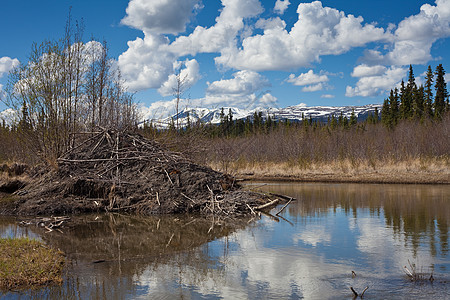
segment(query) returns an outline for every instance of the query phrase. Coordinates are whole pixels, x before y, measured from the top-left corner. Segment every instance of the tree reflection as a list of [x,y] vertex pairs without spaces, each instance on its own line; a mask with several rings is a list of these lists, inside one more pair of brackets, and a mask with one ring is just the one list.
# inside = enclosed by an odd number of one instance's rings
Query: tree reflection
[[368,209],[371,215],[384,215],[386,225],[392,229],[395,236],[404,233],[404,244],[411,244],[415,258],[420,244],[426,236],[430,244],[430,253],[434,258],[439,250],[446,256],[448,252],[450,209],[448,198],[450,194],[450,186],[406,185],[322,184],[282,184],[277,185],[264,186],[264,190],[285,194],[299,199],[299,204],[289,206],[289,214],[297,221],[302,221],[298,218],[326,216],[331,212],[335,214],[337,208],[341,208],[347,215],[357,219],[359,210]]

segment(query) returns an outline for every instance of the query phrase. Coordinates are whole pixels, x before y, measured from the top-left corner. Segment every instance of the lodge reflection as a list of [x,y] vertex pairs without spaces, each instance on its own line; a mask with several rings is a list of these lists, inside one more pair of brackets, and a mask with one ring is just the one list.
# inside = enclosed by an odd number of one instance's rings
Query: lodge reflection
[[304,217],[321,216],[327,216],[332,210],[335,214],[337,208],[343,209],[348,216],[358,219],[358,210],[362,209],[369,210],[371,216],[384,216],[386,225],[392,228],[394,234],[404,233],[405,239],[405,244],[411,244],[415,256],[422,240],[425,236],[429,241],[430,255],[436,256],[437,251],[441,251],[444,256],[448,254],[449,247],[448,243],[449,239],[450,203],[448,199],[450,193],[450,187],[446,186],[416,185],[381,185],[347,184],[274,184],[260,188],[267,191],[285,194],[299,199],[298,204],[289,206],[288,210],[291,218],[300,223]]
[[[183,216],[132,216],[112,214],[73,217],[69,225],[63,228],[61,232],[56,231],[48,232],[44,229],[29,226],[29,230],[40,235],[45,242],[53,247],[61,249],[67,256],[69,265],[63,286],[52,287],[45,290],[28,292],[32,298],[69,299],[109,299],[123,299],[143,292],[137,290],[135,280],[144,276],[144,272],[151,270],[161,270],[168,266],[172,269],[178,269],[179,274],[178,279],[171,274],[164,278],[164,274],[159,271],[159,278],[167,283],[175,281],[182,282],[183,274],[188,268],[193,268],[197,271],[194,279],[190,277],[190,282],[195,280],[201,282],[209,274],[208,270],[214,269],[216,275],[220,273],[221,266],[211,254],[208,248],[208,242],[227,236],[239,229],[255,225],[248,225],[249,219],[223,219],[215,217]],[[226,255],[228,246],[226,239],[220,255]],[[10,221],[3,222],[11,228],[15,226]]]

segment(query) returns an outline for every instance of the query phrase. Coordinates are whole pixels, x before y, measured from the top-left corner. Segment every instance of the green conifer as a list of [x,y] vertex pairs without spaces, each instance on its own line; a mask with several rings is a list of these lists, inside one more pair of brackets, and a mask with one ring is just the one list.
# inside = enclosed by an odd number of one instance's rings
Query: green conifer
[[448,94],[446,86],[445,77],[444,79],[445,73],[444,69],[442,65],[443,64],[439,64],[436,69],[436,83],[435,81],[436,94],[434,104],[434,108],[435,108],[434,112],[436,117],[438,118],[442,118],[443,114],[446,110]]

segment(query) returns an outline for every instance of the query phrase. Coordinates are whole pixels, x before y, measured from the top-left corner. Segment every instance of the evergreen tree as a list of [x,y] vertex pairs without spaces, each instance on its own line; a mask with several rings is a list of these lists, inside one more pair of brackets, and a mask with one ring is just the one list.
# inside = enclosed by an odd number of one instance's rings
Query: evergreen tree
[[386,98],[383,103],[381,114],[381,121],[386,127],[391,128],[392,126],[392,122],[391,111],[388,98],[387,100]]
[[219,117],[220,119],[220,123],[222,123],[220,124],[225,123],[225,116],[224,109],[222,106],[221,111]]
[[425,82],[424,97],[424,115],[429,118],[433,117],[433,93],[432,89],[433,87],[433,83],[434,75],[431,66],[429,65],[427,70]]
[[379,108],[375,107],[374,114],[374,124],[378,123],[379,121],[379,114],[378,109]]
[[331,118],[331,122],[330,126],[332,130],[333,128],[333,130],[337,128],[338,126],[338,121],[334,114],[333,114]]
[[439,64],[436,69],[436,81],[435,83],[436,93],[434,105],[435,111],[434,110],[435,115],[437,118],[441,118],[446,109],[447,103],[448,94],[446,86],[445,77],[444,79],[445,73],[442,64]]
[[368,116],[366,120],[367,123],[370,124],[375,124],[376,122],[375,123],[375,118],[373,113],[369,112]]
[[399,107],[400,113],[400,119],[405,119],[409,118],[411,109],[411,96],[403,80],[402,80],[401,84],[400,93],[400,109]]
[[265,125],[266,129],[266,132],[268,132],[272,129],[273,123],[272,119],[269,113],[267,116],[266,124],[265,122],[266,127]]
[[399,100],[400,102],[400,97],[398,93],[398,89],[396,87],[392,93],[392,89],[389,99],[390,111],[390,116],[392,125],[396,125],[398,122],[399,117],[400,119],[400,110],[399,105],[400,107]]
[[31,129],[31,126],[29,118],[29,114],[27,104],[24,100],[22,107],[22,112],[21,110],[22,115],[18,125],[19,129],[23,130],[27,130]]
[[411,64],[410,66],[409,69],[408,81],[407,88],[411,91],[413,90],[416,85],[415,81],[415,77],[413,73],[413,69]]
[[244,128],[244,133],[247,135],[251,133],[252,131],[252,127],[253,125],[249,116],[248,115],[245,121]]
[[[402,94],[402,103],[401,110],[402,114],[401,115],[402,119],[408,119],[412,117],[413,115],[413,110],[414,94],[416,93],[417,87],[415,81],[415,77],[414,77],[412,65],[410,65],[409,69],[408,82]],[[403,82],[402,80],[402,84],[404,84]]]
[[338,119],[339,126],[343,127],[343,113],[341,112]]
[[343,127],[344,129],[348,129],[349,127],[349,120],[346,115],[343,119]]
[[350,126],[353,126],[357,124],[357,117],[356,117],[354,109],[352,109],[352,112],[350,118]]
[[424,115],[424,101],[425,103],[424,96],[424,87],[421,85],[420,87],[415,89],[414,92],[414,98],[413,96],[414,102],[414,110],[413,108],[414,114],[414,118],[417,119],[422,119],[422,118]]
[[191,124],[190,115],[189,111],[186,112],[187,116],[187,120],[186,131],[190,131],[191,129]]
[[233,109],[229,108],[227,119],[226,130],[227,135],[233,134],[234,128],[234,124],[232,110]]

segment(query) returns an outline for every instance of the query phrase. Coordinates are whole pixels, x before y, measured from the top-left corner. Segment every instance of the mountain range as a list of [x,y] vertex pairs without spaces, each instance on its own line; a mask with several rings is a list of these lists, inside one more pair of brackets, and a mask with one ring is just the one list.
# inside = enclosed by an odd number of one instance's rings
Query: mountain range
[[[280,121],[289,120],[293,122],[297,122],[302,121],[302,118],[309,119],[316,121],[326,122],[332,115],[339,117],[341,114],[349,119],[353,111],[358,119],[358,121],[365,120],[369,114],[374,114],[375,110],[381,111],[382,105],[378,104],[373,104],[361,106],[343,106],[339,107],[323,106],[316,106],[308,107],[303,104],[292,106],[284,108],[258,108],[249,110],[232,107],[227,107],[211,109],[205,108],[195,108],[183,109],[178,113],[163,119],[155,120],[144,120],[151,123],[158,128],[166,128],[171,124],[172,120],[176,124],[178,116],[178,123],[180,127],[186,126],[189,122],[192,124],[198,122],[215,124],[219,124],[221,120],[222,109],[225,116],[227,116],[231,113],[233,120],[248,119],[252,120],[255,113],[261,113],[263,119],[267,119],[269,115],[273,121]],[[17,121],[18,116],[11,108],[0,112],[0,124],[4,123],[9,124]]]
[[231,113],[233,120],[248,119],[252,120],[255,113],[261,113],[263,119],[267,119],[268,115],[273,121],[280,121],[289,120],[293,122],[297,122],[302,121],[302,118],[309,119],[316,121],[327,122],[331,116],[339,117],[342,113],[343,117],[350,118],[353,110],[358,121],[365,120],[370,114],[374,114],[377,109],[379,114],[383,105],[377,104],[373,104],[361,106],[346,106],[340,107],[320,106],[308,107],[303,104],[291,106],[284,108],[258,108],[249,110],[241,109],[234,107],[226,107],[213,109],[203,108],[196,108],[182,109],[179,113],[160,120],[147,120],[158,128],[167,128],[172,121],[176,125],[178,117],[178,123],[180,127],[186,126],[189,122],[192,124],[196,122],[218,124],[221,122],[222,110],[225,117]]

